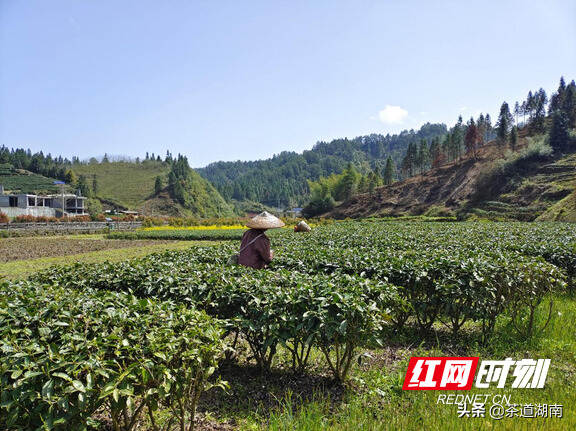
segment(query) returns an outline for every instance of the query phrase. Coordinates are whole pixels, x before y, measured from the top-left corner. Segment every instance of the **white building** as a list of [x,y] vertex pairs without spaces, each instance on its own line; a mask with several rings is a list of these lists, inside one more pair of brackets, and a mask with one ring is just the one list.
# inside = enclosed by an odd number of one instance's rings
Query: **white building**
[[[63,194],[42,195],[26,194],[6,194],[0,184],[0,211],[10,217],[16,217],[22,215],[56,217],[69,216],[86,215],[85,197],[67,193]],[[61,210],[64,206],[64,211]]]

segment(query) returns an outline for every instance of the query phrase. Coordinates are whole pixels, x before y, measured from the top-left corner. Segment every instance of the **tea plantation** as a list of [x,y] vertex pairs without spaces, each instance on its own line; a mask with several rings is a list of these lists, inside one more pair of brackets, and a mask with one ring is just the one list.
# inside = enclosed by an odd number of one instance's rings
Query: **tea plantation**
[[[349,397],[335,416],[356,406],[355,414],[385,416],[415,397],[397,390],[404,367],[387,382],[378,380],[387,370],[375,367],[362,378],[363,361],[397,345],[436,349],[439,356],[458,356],[452,352],[508,354],[507,348],[537,349],[544,333],[551,339],[562,304],[572,301],[576,271],[576,226],[568,224],[484,223],[386,223],[365,221],[336,223],[314,229],[310,234],[296,234],[283,229],[270,235],[277,256],[267,270],[253,270],[226,263],[239,244],[235,241],[215,247],[163,252],[123,262],[53,267],[24,281],[0,284],[0,369],[2,390],[0,429],[66,429],[99,428],[106,422],[114,429],[191,429],[196,408],[210,387],[236,387],[234,380],[222,381],[225,366],[253,367],[264,376],[280,372],[311,378],[322,372]],[[292,412],[290,403],[264,417],[253,412],[238,427],[258,426],[279,429],[348,429],[356,423],[352,413],[333,424],[325,399],[300,406],[300,413]],[[394,425],[365,416],[360,422],[369,424],[366,429],[400,426],[418,429],[418,419]],[[557,352],[574,362],[574,344],[569,341]],[[444,422],[446,429],[481,427],[480,423]],[[216,239],[236,238],[237,232],[214,233]],[[573,423],[573,415],[558,426]],[[518,419],[507,420],[511,430]],[[359,408],[360,399],[370,405]],[[200,239],[211,239],[208,231]],[[376,402],[373,390],[380,391]]]

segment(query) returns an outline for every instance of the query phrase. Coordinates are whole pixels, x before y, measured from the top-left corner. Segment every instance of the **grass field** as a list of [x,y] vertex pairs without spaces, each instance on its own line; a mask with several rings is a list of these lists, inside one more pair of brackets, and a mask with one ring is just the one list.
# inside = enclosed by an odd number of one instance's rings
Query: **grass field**
[[166,165],[154,162],[145,162],[140,164],[120,162],[106,163],[74,165],[72,170],[78,175],[85,175],[91,185],[93,176],[96,175],[98,186],[98,196],[118,202],[120,204],[130,208],[135,208],[142,204],[146,198],[150,197],[154,192],[154,184],[156,176],[161,176],[166,185],[166,179],[169,169]]

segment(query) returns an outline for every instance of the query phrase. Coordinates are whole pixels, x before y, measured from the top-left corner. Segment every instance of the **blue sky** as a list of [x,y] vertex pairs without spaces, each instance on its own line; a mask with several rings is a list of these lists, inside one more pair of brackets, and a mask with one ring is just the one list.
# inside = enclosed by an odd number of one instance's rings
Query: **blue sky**
[[0,144],[84,158],[105,154],[141,156],[147,151],[164,155],[167,149],[185,154],[195,168],[217,160],[247,160],[267,157],[284,150],[303,151],[319,140],[373,133],[388,133],[416,127],[427,121],[453,124],[460,113],[466,118],[481,111],[496,115],[501,102],[520,100],[531,89],[555,90],[561,74],[568,80],[576,79],[576,1],[296,1],[226,1],[0,0]]

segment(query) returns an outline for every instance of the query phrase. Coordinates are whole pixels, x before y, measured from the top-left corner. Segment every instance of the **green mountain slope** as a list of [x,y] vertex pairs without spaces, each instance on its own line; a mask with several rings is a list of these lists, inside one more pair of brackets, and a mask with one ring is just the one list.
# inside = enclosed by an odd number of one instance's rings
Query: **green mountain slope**
[[38,174],[33,173],[23,169],[16,169],[10,164],[0,164],[0,184],[7,191],[35,194],[33,193],[53,193],[58,191],[58,187],[53,184],[55,180]]
[[309,192],[307,181],[342,172],[350,162],[362,173],[367,173],[374,169],[382,173],[386,160],[390,156],[398,167],[410,142],[418,142],[422,139],[430,140],[445,135],[448,128],[443,124],[434,124],[426,123],[417,131],[407,129],[396,135],[388,135],[374,134],[352,138],[336,139],[329,142],[318,142],[313,149],[299,153],[285,151],[267,160],[227,162],[215,162],[197,171],[214,185],[227,200],[252,201],[275,207],[301,205],[307,201]]
[[154,192],[154,184],[156,176],[166,177],[171,167],[164,163],[153,161],[146,161],[141,163],[121,162],[96,163],[92,164],[73,164],[72,171],[78,176],[83,175],[87,177],[88,183],[92,184],[93,177],[96,176],[98,187],[97,196],[115,202],[127,208],[136,208],[142,205],[146,199],[151,198]]
[[537,221],[557,221],[576,222],[576,188],[573,193],[568,196],[555,204],[549,208],[541,215],[537,219]]
[[168,183],[168,178],[171,168],[170,164],[165,162],[147,160],[141,163],[125,162],[109,162],[86,164],[74,164],[71,169],[76,176],[84,175],[90,187],[96,177],[97,191],[96,196],[103,202],[141,211],[145,214],[150,215],[213,217],[228,216],[232,214],[232,210],[216,189],[196,172],[190,168],[187,180],[183,185],[186,201],[178,202],[166,186],[160,193],[155,194],[155,182],[157,177],[161,177],[164,187]]

